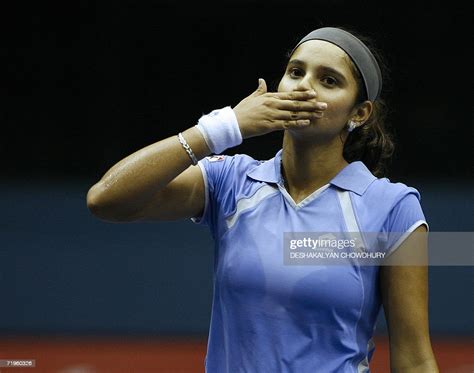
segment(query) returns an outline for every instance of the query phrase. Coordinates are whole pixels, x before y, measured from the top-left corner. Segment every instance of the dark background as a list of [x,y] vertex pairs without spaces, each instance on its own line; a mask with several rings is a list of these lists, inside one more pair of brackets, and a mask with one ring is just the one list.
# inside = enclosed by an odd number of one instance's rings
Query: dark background
[[[385,96],[391,107],[390,121],[397,137],[397,153],[388,177],[420,189],[422,206],[432,231],[473,231],[472,128],[470,35],[472,22],[465,2],[445,2],[443,6],[430,3],[318,1],[223,1],[219,3],[170,1],[98,2],[87,1],[17,2],[2,5],[2,60],[0,156],[2,160],[0,192],[0,293],[6,305],[0,309],[0,332],[12,334],[58,333],[84,333],[207,334],[212,292],[212,243],[208,231],[187,221],[179,222],[117,224],[101,222],[88,212],[84,201],[88,189],[115,163],[135,150],[192,126],[202,114],[227,105],[233,106],[256,89],[260,76],[273,88],[283,72],[286,54],[305,33],[321,26],[344,26],[372,37],[383,53],[391,71]],[[430,321],[433,334],[468,334],[473,332],[472,267],[430,267]],[[271,158],[281,146],[281,133],[250,139],[225,153],[247,153],[259,159]]]
[[[445,6],[415,2],[276,1],[268,2],[242,1],[202,2],[160,1],[121,1],[113,2],[68,1],[64,2],[15,2],[15,8],[4,12],[4,35],[7,48],[6,80],[2,84],[2,101],[5,109],[1,137],[2,174],[17,178],[75,178],[82,176],[96,180],[113,164],[135,150],[194,125],[201,114],[226,105],[234,106],[256,88],[258,77],[265,78],[270,87],[276,85],[284,69],[285,55],[303,35],[319,26],[344,26],[371,37],[382,51],[390,69],[386,97],[392,111],[389,118],[397,139],[397,152],[389,175],[396,179],[407,177],[439,179],[472,178],[470,170],[472,130],[471,99],[470,17],[466,7],[452,2]],[[260,159],[272,157],[281,145],[281,132],[250,140],[226,153],[248,153]]]

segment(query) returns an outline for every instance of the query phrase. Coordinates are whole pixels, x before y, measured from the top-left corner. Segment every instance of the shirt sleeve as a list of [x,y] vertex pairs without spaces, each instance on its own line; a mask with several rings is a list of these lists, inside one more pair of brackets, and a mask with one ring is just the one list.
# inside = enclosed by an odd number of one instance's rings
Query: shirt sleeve
[[386,257],[392,254],[407,238],[413,231],[421,225],[425,225],[428,231],[429,229],[420,202],[420,196],[417,190],[413,188],[410,188],[410,192],[404,195],[395,205],[390,212],[383,229],[386,239]]
[[208,182],[209,184],[207,172],[205,164],[202,159],[199,162],[198,160],[198,166],[200,167],[203,179],[204,185],[204,198],[205,196],[204,208],[202,214],[194,217],[191,217],[191,221],[196,224],[207,225],[209,212],[209,187]]
[[213,155],[215,156],[205,157],[197,163],[200,168],[203,176],[205,191],[205,205],[201,216],[191,217],[192,222],[209,227],[213,233],[218,223],[218,216],[225,214],[225,211],[220,211],[224,205],[231,208],[233,186],[235,176],[233,170],[235,156],[219,155]]

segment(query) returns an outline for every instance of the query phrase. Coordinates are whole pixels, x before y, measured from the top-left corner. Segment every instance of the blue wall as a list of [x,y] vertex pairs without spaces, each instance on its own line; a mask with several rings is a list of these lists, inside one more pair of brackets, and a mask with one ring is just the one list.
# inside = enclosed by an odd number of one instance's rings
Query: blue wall
[[[189,221],[150,223],[107,223],[94,218],[86,208],[85,196],[92,181],[63,181],[44,183],[9,182],[0,187],[0,201],[3,214],[0,220],[0,288],[1,299],[0,316],[0,331],[6,333],[183,334],[207,334],[212,296],[213,243],[207,228],[194,225]],[[432,334],[471,334],[474,328],[472,287],[473,267],[430,267],[430,325]],[[437,184],[425,182],[409,183],[422,192],[422,205],[432,231],[473,231],[473,183]],[[386,329],[382,311],[376,328],[383,333]]]

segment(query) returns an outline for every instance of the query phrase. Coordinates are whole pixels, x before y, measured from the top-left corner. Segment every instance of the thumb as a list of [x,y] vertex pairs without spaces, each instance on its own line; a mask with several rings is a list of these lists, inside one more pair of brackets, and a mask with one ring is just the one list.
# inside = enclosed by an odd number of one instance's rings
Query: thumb
[[267,93],[267,86],[265,80],[261,78],[259,78],[258,81],[259,84],[257,90],[253,92],[252,96],[256,96],[263,95],[261,94]]

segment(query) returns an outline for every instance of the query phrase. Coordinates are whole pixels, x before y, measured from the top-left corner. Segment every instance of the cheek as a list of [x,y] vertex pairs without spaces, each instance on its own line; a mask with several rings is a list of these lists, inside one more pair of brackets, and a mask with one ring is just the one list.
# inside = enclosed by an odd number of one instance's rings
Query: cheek
[[284,76],[280,81],[278,85],[278,92],[288,92],[293,90],[295,85],[295,83],[290,79]]
[[318,101],[325,102],[328,104],[327,112],[333,115],[347,115],[352,109],[353,105],[353,101],[352,96],[342,90],[338,91],[319,90],[317,98]]
[[352,109],[352,103],[346,95],[342,96],[333,94],[323,94],[322,91],[318,100],[325,102],[327,102],[328,106],[324,113],[323,119],[323,123],[335,129],[340,130],[344,127],[350,118],[351,113]]

